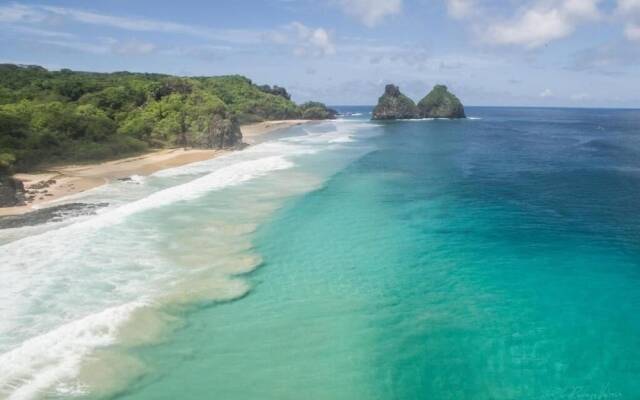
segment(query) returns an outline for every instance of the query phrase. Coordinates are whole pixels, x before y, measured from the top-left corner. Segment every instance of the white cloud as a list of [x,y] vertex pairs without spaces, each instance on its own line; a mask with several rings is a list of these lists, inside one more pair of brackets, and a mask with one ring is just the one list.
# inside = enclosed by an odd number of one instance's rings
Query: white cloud
[[623,12],[640,12],[640,0],[619,0],[617,5],[618,11]]
[[538,47],[548,42],[568,35],[572,30],[571,25],[567,23],[566,18],[556,9],[549,10],[528,10],[519,18],[513,21],[501,24],[497,24],[489,28],[488,33],[488,39],[492,42],[497,44],[516,45],[524,45],[528,47]]
[[271,32],[265,35],[266,40],[279,45],[289,46],[293,47],[293,53],[298,56],[323,56],[335,54],[335,46],[329,32],[325,29],[321,27],[313,28],[307,26],[299,22],[292,22],[279,30]]
[[214,56],[218,59],[219,49],[212,49],[211,46],[229,45],[238,50],[240,45],[251,46],[262,46],[266,41],[279,45],[291,46],[293,53],[302,56],[323,56],[335,54],[335,47],[330,32],[322,27],[311,28],[297,21],[275,31],[232,29],[214,29],[159,20],[102,14],[73,8],[41,5],[25,5],[15,3],[0,7],[0,30],[19,32],[39,37],[41,43],[71,50],[97,54],[116,54],[125,55],[148,54],[157,50],[155,44],[136,40],[107,42],[97,37],[94,42],[70,40],[66,43],[60,39],[72,39],[73,35],[53,30],[47,30],[42,27],[57,27],[73,24],[82,24],[106,27],[122,31],[168,33],[192,36],[203,40],[207,43],[188,51],[209,58]]
[[592,19],[598,19],[601,15],[598,5],[602,0],[564,0],[562,7],[565,14],[569,17],[575,18]]
[[548,98],[554,96],[553,91],[548,88],[547,87],[544,91],[539,94],[540,97],[544,98]]
[[625,29],[625,35],[628,39],[636,41],[640,41],[640,25],[632,24],[634,23],[628,23]]
[[6,6],[0,6],[0,22],[10,23],[21,22],[31,22],[35,23],[43,21],[46,17],[45,14],[34,7],[17,4],[13,4]]
[[328,33],[325,29],[321,28],[317,28],[312,30],[311,34],[308,39],[311,44],[322,51],[325,55],[328,54],[335,54],[335,48]]
[[403,0],[333,0],[333,2],[338,4],[346,14],[350,15],[358,19],[367,26],[372,27],[381,22],[385,17],[401,13],[403,4]]
[[592,97],[589,94],[585,93],[577,93],[570,96],[570,99],[574,101],[583,101],[588,100]]
[[49,46],[54,46],[69,50],[76,52],[88,53],[93,54],[100,55],[107,54],[111,52],[111,46],[105,43],[98,44],[85,42],[77,41],[54,39],[46,39],[39,42],[40,43],[45,44]]
[[86,11],[73,8],[36,5],[24,5],[15,3],[7,6],[0,6],[0,22],[19,24],[39,24],[56,21],[71,22],[108,27],[127,31],[142,32],[174,33],[188,35],[204,39],[222,41],[241,44],[259,44],[262,39],[263,32],[250,30],[235,30],[231,29],[219,30],[167,21],[142,18],[117,16]]
[[19,26],[7,25],[6,29],[20,34],[27,35],[42,37],[61,38],[65,38],[69,39],[74,37],[74,35],[66,32],[64,32],[35,28],[27,26]]
[[626,20],[624,33],[626,38],[633,41],[640,41],[640,0],[619,0],[616,11],[619,16]]
[[593,20],[601,17],[597,6],[600,0],[564,0],[556,3],[540,2],[530,7],[523,8],[514,19],[493,24],[486,29],[486,39],[492,43],[502,45],[519,45],[531,48],[542,46],[552,41],[566,37],[573,32],[578,24],[586,20]]
[[102,38],[93,42],[71,39],[66,37],[62,38],[48,37],[37,42],[49,46],[53,46],[72,51],[77,52],[99,55],[115,54],[132,56],[133,55],[146,55],[156,50],[156,45],[149,43],[136,40],[121,41],[111,38]]
[[476,4],[475,0],[446,0],[447,11],[450,16],[456,19],[461,19],[466,18],[471,16],[475,13],[476,9]]

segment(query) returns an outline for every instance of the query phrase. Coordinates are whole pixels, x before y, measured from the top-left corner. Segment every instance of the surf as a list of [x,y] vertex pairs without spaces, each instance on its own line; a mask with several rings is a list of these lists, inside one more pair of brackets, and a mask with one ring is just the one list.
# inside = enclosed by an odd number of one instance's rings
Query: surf
[[[127,200],[112,199],[114,205],[98,211],[97,215],[86,217],[17,239],[1,245],[0,264],[4,279],[0,284],[0,312],[4,317],[0,324],[0,377],[0,394],[12,399],[38,398],[45,394],[79,396],[124,386],[126,378],[120,376],[96,382],[87,371],[86,361],[106,360],[112,364],[135,365],[128,356],[112,350],[152,342],[167,334],[192,304],[213,304],[243,298],[251,289],[242,276],[261,266],[261,257],[252,250],[251,238],[256,227],[287,199],[317,188],[326,177],[369,149],[354,152],[344,146],[357,146],[354,127],[339,121],[331,124],[322,124],[278,140],[268,141],[215,159],[166,170],[129,182],[118,182],[85,194],[84,200],[114,196],[127,196],[130,191],[143,194],[142,198]],[[304,165],[314,158],[337,157],[331,153],[342,154],[330,168],[319,173]],[[145,321],[154,321],[154,332],[142,337],[130,333],[146,329]],[[142,323],[145,328],[132,329]]]

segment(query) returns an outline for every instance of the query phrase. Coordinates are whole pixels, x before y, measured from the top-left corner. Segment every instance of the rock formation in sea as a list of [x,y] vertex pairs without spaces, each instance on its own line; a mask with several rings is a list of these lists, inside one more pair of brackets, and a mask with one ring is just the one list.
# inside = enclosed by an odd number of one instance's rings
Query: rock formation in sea
[[304,119],[314,120],[335,119],[338,113],[337,111],[333,109],[328,107],[324,104],[319,102],[309,101],[299,106],[301,111],[301,118]]
[[418,117],[418,110],[414,102],[409,98],[401,93],[398,86],[389,83],[385,88],[385,93],[379,98],[378,103],[374,109],[372,115],[372,119],[377,120],[408,119]]
[[392,84],[388,84],[385,88],[385,93],[379,99],[377,104],[372,113],[372,120],[414,119],[419,118],[465,118],[465,114],[463,105],[457,97],[449,91],[445,85],[436,85],[417,105],[409,98],[401,93],[398,87]]
[[465,118],[464,107],[458,98],[448,90],[447,86],[443,85],[436,85],[417,105],[419,112],[420,118]]

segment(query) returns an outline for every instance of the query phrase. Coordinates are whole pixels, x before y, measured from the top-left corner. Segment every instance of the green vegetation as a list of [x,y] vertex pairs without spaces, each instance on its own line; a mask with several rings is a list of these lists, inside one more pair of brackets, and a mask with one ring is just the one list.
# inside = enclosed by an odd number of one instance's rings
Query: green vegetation
[[[336,114],[321,103],[307,103],[301,107],[292,102],[285,89],[277,86],[257,86],[243,76],[197,77],[184,78],[166,75],[122,72],[112,73],[77,72],[68,70],[50,71],[38,66],[22,66],[0,63],[0,175],[12,170],[23,170],[45,163],[107,159],[142,152],[149,148],[187,145],[211,147],[231,146],[242,137],[233,132],[237,124],[267,120],[301,118],[317,119],[332,118]],[[216,137],[221,131],[226,137],[220,140]]]
[[336,117],[337,111],[326,107],[323,103],[315,102],[310,101],[300,105],[301,115],[302,119],[317,120],[328,119],[332,119]]
[[385,85],[385,93],[379,99],[377,104],[372,113],[372,119],[377,120],[404,119],[416,118],[418,114],[417,108],[414,102],[409,98],[400,92],[399,87],[392,84]]
[[458,98],[453,94],[449,92],[447,86],[443,85],[436,85],[418,104],[419,113],[421,118],[465,118],[464,107]]

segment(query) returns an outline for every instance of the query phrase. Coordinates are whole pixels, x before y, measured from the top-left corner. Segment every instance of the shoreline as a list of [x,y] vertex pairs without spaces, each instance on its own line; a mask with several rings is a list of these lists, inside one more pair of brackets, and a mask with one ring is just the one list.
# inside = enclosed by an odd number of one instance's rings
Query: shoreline
[[247,144],[251,145],[256,143],[256,138],[263,135],[285,129],[314,122],[313,120],[307,120],[301,119],[299,120],[281,120],[265,121],[241,126],[243,137],[243,141]]
[[[24,184],[27,201],[27,205],[8,207],[0,207],[0,217],[25,214],[38,209],[45,208],[62,199],[103,185],[119,179],[125,179],[135,175],[149,175],[164,169],[177,167],[200,161],[211,159],[230,152],[232,150],[172,148],[152,151],[141,155],[97,163],[63,165],[29,173],[18,173],[13,176]],[[308,123],[308,120],[282,120],[278,121],[267,121],[242,126],[243,142],[250,145],[256,143],[257,138],[265,134]]]

